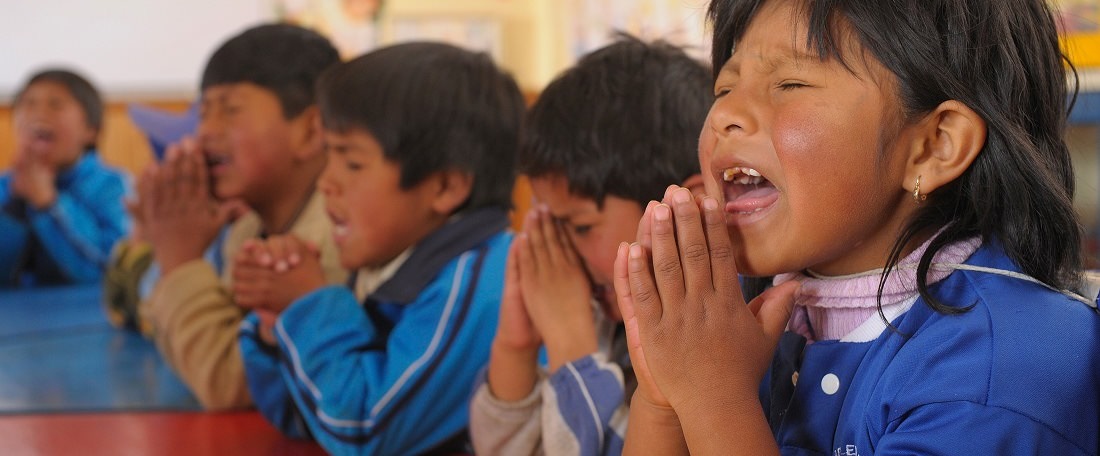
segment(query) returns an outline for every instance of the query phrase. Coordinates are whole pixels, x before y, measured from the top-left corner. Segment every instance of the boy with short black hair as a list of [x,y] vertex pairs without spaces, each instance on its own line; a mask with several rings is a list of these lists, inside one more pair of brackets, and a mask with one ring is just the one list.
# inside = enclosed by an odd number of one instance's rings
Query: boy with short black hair
[[[311,435],[332,453],[412,454],[465,451],[469,393],[478,371],[488,358],[511,234],[507,233],[523,99],[513,79],[498,69],[488,56],[437,43],[409,43],[380,49],[337,67],[322,78],[318,91],[330,160],[320,181],[343,267],[360,269],[351,287],[323,286],[314,255],[305,244],[290,236],[253,244],[235,259],[239,297],[257,309],[242,328],[241,341],[251,390],[263,415],[291,435]],[[278,316],[269,329],[262,314]]]
[[145,237],[151,245],[162,274],[148,300],[139,307],[139,318],[148,322],[161,353],[207,410],[251,405],[236,334],[245,312],[230,296],[232,265],[228,265],[219,273],[211,262],[203,260],[203,253],[229,219],[228,200],[241,200],[252,210],[234,221],[225,238],[221,257],[231,259],[248,239],[293,233],[319,246],[324,280],[330,283],[345,281],[348,273],[339,266],[322,197],[315,189],[316,180],[326,164],[313,89],[315,81],[324,70],[339,62],[338,53],[328,40],[311,30],[284,24],[255,26],[226,41],[210,58],[203,73],[200,118],[196,140],[186,140],[170,149],[165,162],[148,170],[139,183],[139,215]]
[[[529,213],[510,253],[498,328],[485,383],[477,390],[471,405],[471,433],[477,454],[551,454],[618,455],[622,450],[629,398],[637,385],[628,358],[622,322],[612,285],[613,262],[619,242],[632,241],[647,201],[658,199],[670,184],[703,189],[696,152],[697,139],[713,97],[708,69],[679,49],[664,43],[648,44],[624,35],[617,42],[591,53],[548,85],[528,114],[519,159],[519,170],[529,177],[537,204]],[[546,366],[540,366],[540,349],[545,349]]]

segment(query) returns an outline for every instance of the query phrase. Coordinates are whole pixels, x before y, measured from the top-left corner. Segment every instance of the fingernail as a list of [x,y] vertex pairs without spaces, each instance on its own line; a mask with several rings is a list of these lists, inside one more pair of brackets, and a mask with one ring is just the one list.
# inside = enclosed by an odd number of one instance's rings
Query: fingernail
[[673,193],[673,198],[675,202],[680,203],[686,203],[691,201],[691,196],[690,192],[686,189],[680,188]]
[[668,221],[671,217],[671,209],[666,205],[662,204],[654,207],[654,218],[658,221]]
[[277,262],[276,263],[274,269],[278,272],[285,272],[289,267],[286,261],[281,260]]
[[261,255],[260,260],[261,264],[266,265],[270,265],[273,260],[273,258],[268,254],[265,254]]
[[640,245],[636,243],[632,243],[629,249],[629,257],[633,259],[637,259],[641,258],[642,254],[642,249]]
[[710,211],[715,211],[718,207],[718,202],[714,198],[708,197],[703,197],[703,206],[705,210]]
[[296,264],[300,263],[301,259],[300,255],[296,253],[291,253],[293,254],[289,255],[288,260],[290,264]]

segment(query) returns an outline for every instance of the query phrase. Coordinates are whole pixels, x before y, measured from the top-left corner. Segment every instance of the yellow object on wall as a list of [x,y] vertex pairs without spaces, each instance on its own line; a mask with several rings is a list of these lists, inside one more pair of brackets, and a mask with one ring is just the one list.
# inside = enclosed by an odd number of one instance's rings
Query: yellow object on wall
[[1063,35],[1062,43],[1064,51],[1076,67],[1100,67],[1100,0],[1052,0],[1051,4],[1055,10],[1057,22]]

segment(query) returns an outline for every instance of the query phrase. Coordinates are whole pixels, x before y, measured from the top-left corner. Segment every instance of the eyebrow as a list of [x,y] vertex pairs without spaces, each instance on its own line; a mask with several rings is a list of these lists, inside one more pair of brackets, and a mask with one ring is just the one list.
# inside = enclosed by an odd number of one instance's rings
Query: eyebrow
[[350,148],[347,143],[334,143],[326,140],[324,143],[324,147],[326,151],[335,153],[340,154],[345,154],[349,152]]
[[[818,55],[800,51],[794,51],[792,52],[785,52],[776,56],[757,56],[757,60],[762,62],[760,66],[760,73],[765,74],[771,74],[785,67],[794,65],[807,64],[819,65],[823,61]],[[722,67],[722,71],[731,71],[736,73],[740,73],[740,66],[745,59],[735,60],[736,54],[733,54]]]

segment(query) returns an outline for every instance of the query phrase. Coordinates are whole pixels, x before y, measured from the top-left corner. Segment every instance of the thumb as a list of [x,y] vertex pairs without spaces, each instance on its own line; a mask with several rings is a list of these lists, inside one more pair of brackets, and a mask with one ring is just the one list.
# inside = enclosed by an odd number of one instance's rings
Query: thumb
[[321,254],[320,248],[318,244],[312,241],[300,238],[296,238],[298,241],[300,246],[299,248],[300,252],[308,254],[315,258],[320,258]]
[[781,336],[792,314],[795,299],[798,293],[800,285],[797,281],[789,281],[774,287],[770,288],[755,298],[750,304],[763,331],[768,338],[775,341]]

